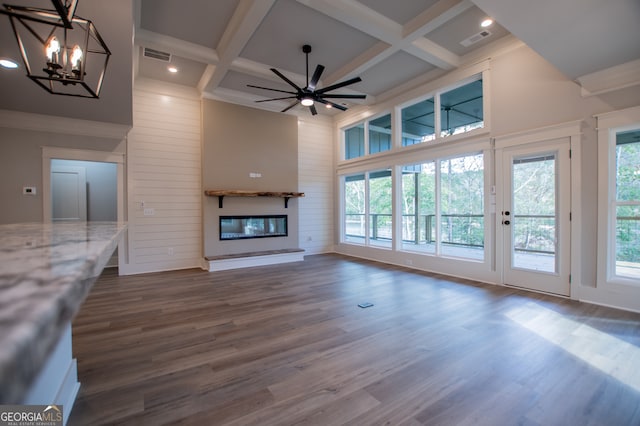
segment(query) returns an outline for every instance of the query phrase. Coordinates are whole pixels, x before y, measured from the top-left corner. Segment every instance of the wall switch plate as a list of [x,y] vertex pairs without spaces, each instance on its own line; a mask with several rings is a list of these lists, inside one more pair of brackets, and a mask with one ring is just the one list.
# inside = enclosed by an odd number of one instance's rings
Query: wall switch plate
[[24,186],[22,192],[23,195],[36,195],[37,193],[37,188],[34,186]]
[[147,216],[151,216],[155,215],[155,210],[152,208],[144,208],[144,215]]

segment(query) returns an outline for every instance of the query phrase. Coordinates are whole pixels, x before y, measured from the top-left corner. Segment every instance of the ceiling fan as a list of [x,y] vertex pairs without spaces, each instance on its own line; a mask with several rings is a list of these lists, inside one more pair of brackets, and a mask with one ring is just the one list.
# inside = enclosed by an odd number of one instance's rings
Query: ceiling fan
[[312,115],[318,114],[314,104],[316,102],[324,104],[328,107],[334,107],[345,112],[348,109],[344,106],[326,99],[365,99],[367,95],[355,94],[329,94],[327,92],[362,81],[360,77],[357,77],[325,87],[321,89],[315,89],[325,68],[323,65],[318,64],[310,81],[309,78],[309,61],[308,57],[311,50],[311,45],[305,45],[301,48],[306,57],[306,87],[302,88],[298,86],[275,68],[271,68],[271,71],[295,89],[295,91],[288,91],[252,85],[246,85],[249,87],[289,94],[291,96],[287,96],[255,101],[258,102],[265,102],[289,99],[297,99],[280,112],[285,112],[297,105],[299,103],[304,106],[308,106]]

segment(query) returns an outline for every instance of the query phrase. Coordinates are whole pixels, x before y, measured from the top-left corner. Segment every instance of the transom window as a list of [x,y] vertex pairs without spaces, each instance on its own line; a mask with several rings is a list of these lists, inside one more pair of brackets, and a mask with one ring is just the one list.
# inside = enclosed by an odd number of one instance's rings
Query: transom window
[[[427,142],[433,142],[450,136],[464,133],[484,127],[484,112],[483,81],[479,74],[477,79],[452,89],[439,92],[432,96],[408,105],[396,108],[396,113],[400,115],[401,129],[394,129],[392,125],[393,119],[392,114],[383,115],[349,127],[343,130],[344,148],[344,159],[348,160]],[[397,130],[398,140],[398,147],[393,146],[394,134]]]
[[483,87],[482,80],[477,80],[450,91],[440,94],[440,104],[441,136],[444,137],[470,131],[484,126],[483,115]]

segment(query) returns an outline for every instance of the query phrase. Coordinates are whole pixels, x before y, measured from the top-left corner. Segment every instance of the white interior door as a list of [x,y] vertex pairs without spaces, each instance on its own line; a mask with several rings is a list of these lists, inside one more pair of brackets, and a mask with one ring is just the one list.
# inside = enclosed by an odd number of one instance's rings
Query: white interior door
[[52,221],[87,221],[87,199],[86,176],[86,169],[82,167],[52,166],[51,171],[51,191]]
[[498,224],[502,229],[504,253],[503,279],[505,284],[551,293],[570,296],[570,145],[568,139],[560,139],[552,142],[530,146],[504,149],[502,164],[504,188],[504,197],[501,211],[497,212]]

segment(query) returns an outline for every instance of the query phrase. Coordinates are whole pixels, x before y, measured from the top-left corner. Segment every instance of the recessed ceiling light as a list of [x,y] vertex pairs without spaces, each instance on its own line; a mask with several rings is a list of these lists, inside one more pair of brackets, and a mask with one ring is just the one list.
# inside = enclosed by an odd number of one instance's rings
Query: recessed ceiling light
[[172,73],[177,73],[179,69],[174,66],[169,66],[168,69],[169,72]]
[[8,69],[14,69],[19,67],[18,63],[10,59],[5,58],[1,58],[3,59],[0,59],[0,66],[1,66]]
[[484,28],[491,26],[493,24],[493,20],[489,18],[487,18],[481,22],[480,26]]

